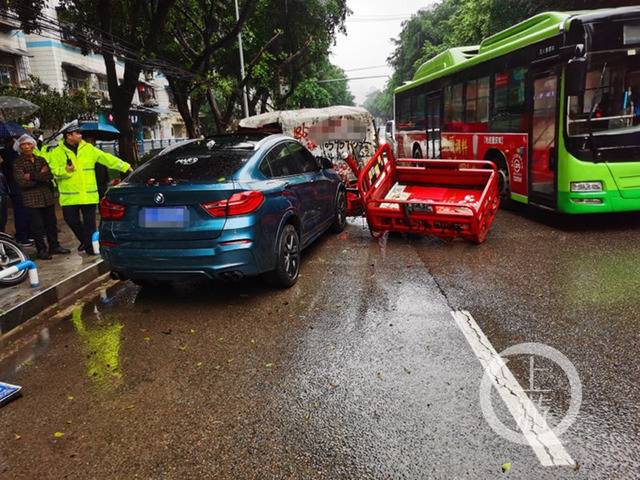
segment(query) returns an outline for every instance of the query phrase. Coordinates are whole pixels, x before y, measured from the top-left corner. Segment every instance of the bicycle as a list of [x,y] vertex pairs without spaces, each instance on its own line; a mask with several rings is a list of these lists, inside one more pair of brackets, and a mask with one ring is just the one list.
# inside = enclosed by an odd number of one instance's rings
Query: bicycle
[[[22,250],[13,237],[5,233],[0,232],[0,271],[1,271],[25,261],[29,260],[29,258]],[[25,269],[0,279],[0,287],[6,287],[16,285],[24,281],[28,275],[28,271]]]

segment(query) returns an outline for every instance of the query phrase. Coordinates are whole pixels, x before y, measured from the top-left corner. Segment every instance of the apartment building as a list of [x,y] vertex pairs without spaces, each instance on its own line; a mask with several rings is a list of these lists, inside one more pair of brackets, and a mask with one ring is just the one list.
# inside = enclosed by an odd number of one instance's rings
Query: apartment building
[[[65,32],[58,34],[47,32],[25,35],[14,21],[0,18],[0,83],[19,85],[25,85],[31,75],[39,77],[43,82],[60,91],[87,88],[102,94],[104,106],[101,116],[107,120],[111,118],[109,108],[109,99],[106,70],[102,56],[97,54],[84,55],[71,36]],[[138,140],[155,139],[182,138],[186,132],[182,119],[172,102],[167,80],[160,74],[155,72],[146,76],[141,74],[130,112],[130,116]],[[57,0],[52,0],[41,14],[57,19]],[[123,77],[124,69],[123,63],[117,63],[116,68],[119,78]]]

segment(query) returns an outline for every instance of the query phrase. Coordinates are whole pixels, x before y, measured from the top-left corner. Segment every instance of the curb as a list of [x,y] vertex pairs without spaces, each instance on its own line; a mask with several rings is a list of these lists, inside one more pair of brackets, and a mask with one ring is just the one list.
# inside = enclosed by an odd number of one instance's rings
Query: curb
[[63,299],[100,276],[108,272],[107,266],[103,260],[100,260],[53,285],[47,288],[30,298],[5,311],[0,314],[0,336],[5,334],[50,307],[58,303]]

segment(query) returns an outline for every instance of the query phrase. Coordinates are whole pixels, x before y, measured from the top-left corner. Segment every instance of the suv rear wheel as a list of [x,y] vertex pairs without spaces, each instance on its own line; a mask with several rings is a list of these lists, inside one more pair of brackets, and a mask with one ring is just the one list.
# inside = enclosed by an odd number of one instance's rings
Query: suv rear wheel
[[277,249],[276,268],[267,274],[267,279],[270,284],[280,288],[289,288],[295,284],[299,276],[300,258],[300,243],[298,233],[293,225],[288,224],[284,226],[277,243]]

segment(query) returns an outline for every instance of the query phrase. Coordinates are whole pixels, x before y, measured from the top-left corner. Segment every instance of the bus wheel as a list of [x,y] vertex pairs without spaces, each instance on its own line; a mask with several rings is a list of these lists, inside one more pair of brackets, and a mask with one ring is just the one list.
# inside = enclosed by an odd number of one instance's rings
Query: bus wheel
[[415,145],[413,149],[412,158],[417,159],[421,159],[423,158],[422,153],[420,146],[416,145]]
[[501,200],[505,201],[510,198],[510,191],[509,172],[507,166],[506,161],[504,157],[501,153],[494,151],[488,155],[485,159],[491,161],[496,164],[498,171],[497,170],[498,176],[497,180],[498,182],[498,189]]
[[509,175],[506,166],[500,166],[498,170],[498,190],[501,198],[505,198],[509,197],[510,192],[509,179]]

